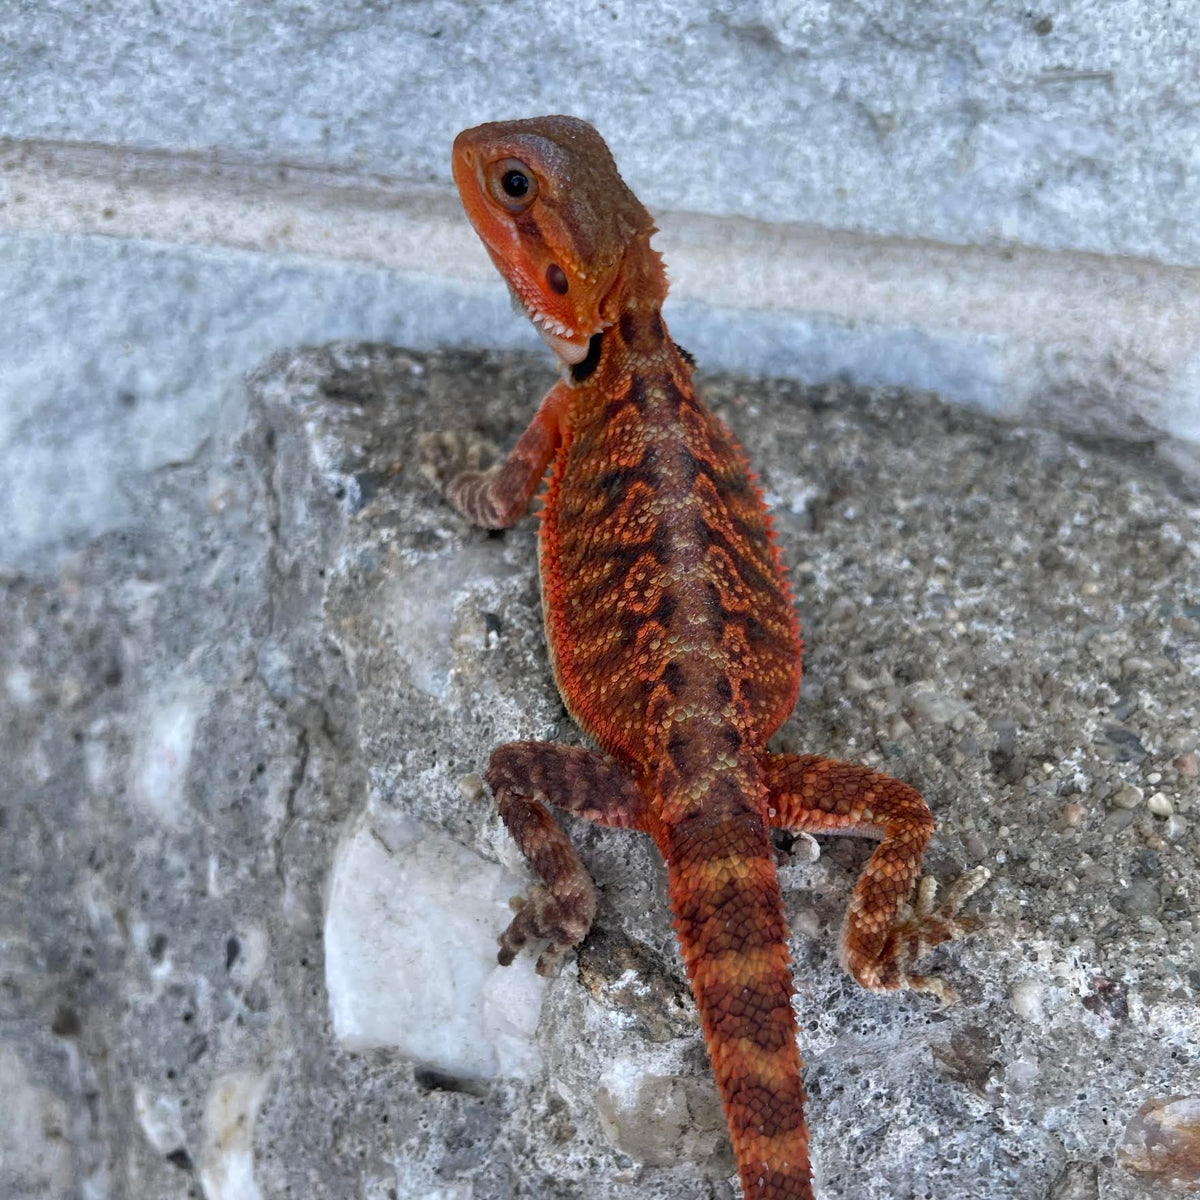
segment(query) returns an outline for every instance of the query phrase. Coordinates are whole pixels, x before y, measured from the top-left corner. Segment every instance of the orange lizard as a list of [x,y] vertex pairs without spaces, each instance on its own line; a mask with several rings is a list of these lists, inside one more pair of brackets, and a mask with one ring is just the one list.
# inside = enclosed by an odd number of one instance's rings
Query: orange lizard
[[539,879],[500,940],[499,962],[507,965],[529,940],[544,941],[537,970],[548,975],[587,934],[596,910],[595,886],[546,803],[601,824],[644,831],[653,838],[667,863],[671,909],[731,1135],[745,1197],[763,1200],[812,1198],[812,1185],[787,936],[769,829],[860,835],[879,840],[853,891],[841,940],[841,961],[868,990],[917,989],[950,999],[946,985],[911,968],[929,949],[979,926],[957,909],[988,877],[983,868],[963,876],[935,908],[933,879],[917,880],[934,819],[914,788],[869,769],[820,757],[772,754],[765,745],[796,702],[801,671],[798,623],[762,497],[734,438],[695,395],[689,356],[670,339],[661,311],[667,288],[651,217],[625,185],[601,136],[578,118],[555,116],[479,126],[460,133],[453,146],[453,173],[468,216],[510,289],[559,359],[564,372],[505,461],[483,471],[470,438],[445,432],[421,437],[422,470],[462,515],[483,528],[509,527],[525,513],[549,465],[554,464],[541,512],[540,559],[545,624],[557,682],[570,713],[602,750],[527,741],[497,747],[485,773],[503,820]]

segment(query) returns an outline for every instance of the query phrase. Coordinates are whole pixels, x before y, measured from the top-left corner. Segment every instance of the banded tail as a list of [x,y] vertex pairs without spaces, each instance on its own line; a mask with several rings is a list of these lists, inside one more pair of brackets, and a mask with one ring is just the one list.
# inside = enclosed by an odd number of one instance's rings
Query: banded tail
[[[793,989],[782,904],[769,834],[759,806],[734,793],[735,782],[726,774],[712,780],[708,795],[698,809],[694,798],[664,797],[663,812],[688,812],[681,820],[666,825],[662,843],[668,862],[669,894],[680,943],[736,1154],[742,1186],[747,1200],[813,1200],[801,1069],[791,997]],[[742,792],[762,792],[762,782],[737,770],[746,782]]]

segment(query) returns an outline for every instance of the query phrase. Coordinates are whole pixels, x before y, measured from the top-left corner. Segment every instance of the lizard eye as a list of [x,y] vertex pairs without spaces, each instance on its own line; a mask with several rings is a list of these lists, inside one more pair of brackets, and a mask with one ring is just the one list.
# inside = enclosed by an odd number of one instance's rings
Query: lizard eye
[[549,286],[557,295],[565,295],[569,288],[569,282],[563,269],[557,264],[551,263],[546,269],[545,275]]
[[489,184],[493,199],[511,213],[520,213],[531,205],[538,192],[536,176],[524,163],[517,159],[507,158],[493,164],[489,173]]

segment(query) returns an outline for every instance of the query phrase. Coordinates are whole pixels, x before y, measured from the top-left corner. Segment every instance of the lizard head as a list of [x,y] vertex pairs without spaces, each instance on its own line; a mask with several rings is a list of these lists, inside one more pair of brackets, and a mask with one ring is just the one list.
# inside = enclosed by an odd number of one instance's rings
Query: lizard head
[[588,123],[568,116],[548,116],[534,119],[484,124],[461,132],[455,140],[452,161],[455,180],[468,216],[514,296],[559,358],[568,365],[586,358],[590,338],[617,320],[613,295],[627,251],[636,241],[646,245],[654,227],[652,218],[626,186],[603,139]]

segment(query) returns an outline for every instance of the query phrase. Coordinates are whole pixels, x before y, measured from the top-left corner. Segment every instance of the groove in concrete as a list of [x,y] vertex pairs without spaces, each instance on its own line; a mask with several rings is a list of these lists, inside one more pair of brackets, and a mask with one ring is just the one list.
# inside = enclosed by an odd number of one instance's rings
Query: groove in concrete
[[[699,214],[662,213],[660,242],[673,278],[674,326],[708,366],[936,388],[955,400],[1011,416],[1033,417],[1091,431],[1142,438],[1165,434],[1200,441],[1200,271],[1143,261],[1032,249],[965,247]],[[100,236],[368,264],[386,271],[496,291],[494,270],[468,231],[451,188],[382,175],[306,164],[68,142],[0,140],[0,231],[59,236]]]

